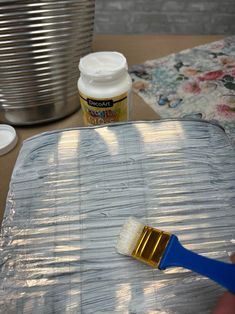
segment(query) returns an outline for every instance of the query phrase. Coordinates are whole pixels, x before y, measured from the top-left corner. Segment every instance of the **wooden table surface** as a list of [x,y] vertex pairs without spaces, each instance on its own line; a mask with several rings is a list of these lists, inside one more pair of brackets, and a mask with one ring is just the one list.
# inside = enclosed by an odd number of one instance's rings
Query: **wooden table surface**
[[[174,52],[178,52],[184,49],[193,47],[224,38],[221,36],[166,36],[144,35],[95,35],[93,43],[93,51],[109,50],[122,52],[126,56],[129,66],[140,63],[150,59],[155,59],[169,54]],[[83,126],[82,116],[81,111],[79,111],[68,117],[55,122],[38,126],[26,127],[15,127],[18,137],[18,141],[17,145],[12,151],[5,155],[0,157],[0,222],[1,222],[3,215],[11,176],[13,168],[23,141],[24,140],[36,134],[47,131],[64,128],[80,126]],[[131,120],[152,120],[159,119],[159,116],[136,95],[133,95],[133,107]]]

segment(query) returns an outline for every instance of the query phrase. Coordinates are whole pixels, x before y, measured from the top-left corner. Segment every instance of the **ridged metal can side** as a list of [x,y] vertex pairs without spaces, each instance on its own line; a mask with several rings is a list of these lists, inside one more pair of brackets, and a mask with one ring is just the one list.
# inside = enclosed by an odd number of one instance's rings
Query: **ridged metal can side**
[[68,115],[80,108],[77,89],[77,82],[79,74],[78,65],[80,58],[90,52],[93,32],[95,0],[33,0],[29,1],[25,0],[7,1],[0,1],[0,120],[15,125],[21,125],[34,124],[58,119]]

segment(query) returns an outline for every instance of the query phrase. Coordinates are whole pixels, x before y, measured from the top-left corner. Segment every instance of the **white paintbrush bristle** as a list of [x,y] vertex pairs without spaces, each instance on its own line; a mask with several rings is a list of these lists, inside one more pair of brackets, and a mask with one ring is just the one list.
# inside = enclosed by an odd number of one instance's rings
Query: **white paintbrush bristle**
[[121,254],[131,256],[133,251],[135,248],[137,244],[144,227],[144,224],[141,223],[135,219],[131,217],[126,220],[126,221],[122,227],[118,240],[116,247],[117,251]]

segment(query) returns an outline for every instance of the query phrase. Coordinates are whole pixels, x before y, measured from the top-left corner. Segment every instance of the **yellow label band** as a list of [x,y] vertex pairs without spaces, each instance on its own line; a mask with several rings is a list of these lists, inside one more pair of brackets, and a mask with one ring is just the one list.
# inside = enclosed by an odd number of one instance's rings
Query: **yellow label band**
[[80,93],[80,100],[83,112],[84,122],[89,125],[96,125],[108,123],[119,122],[128,120],[128,93],[125,93],[113,98],[95,99]]

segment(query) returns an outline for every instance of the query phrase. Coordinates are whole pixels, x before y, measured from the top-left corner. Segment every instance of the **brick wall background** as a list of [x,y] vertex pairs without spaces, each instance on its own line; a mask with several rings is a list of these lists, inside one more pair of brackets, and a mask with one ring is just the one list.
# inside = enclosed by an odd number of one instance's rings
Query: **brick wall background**
[[96,6],[95,29],[96,33],[130,34],[177,34],[181,35],[188,34],[225,34],[229,35],[235,34],[235,0],[96,0]]

